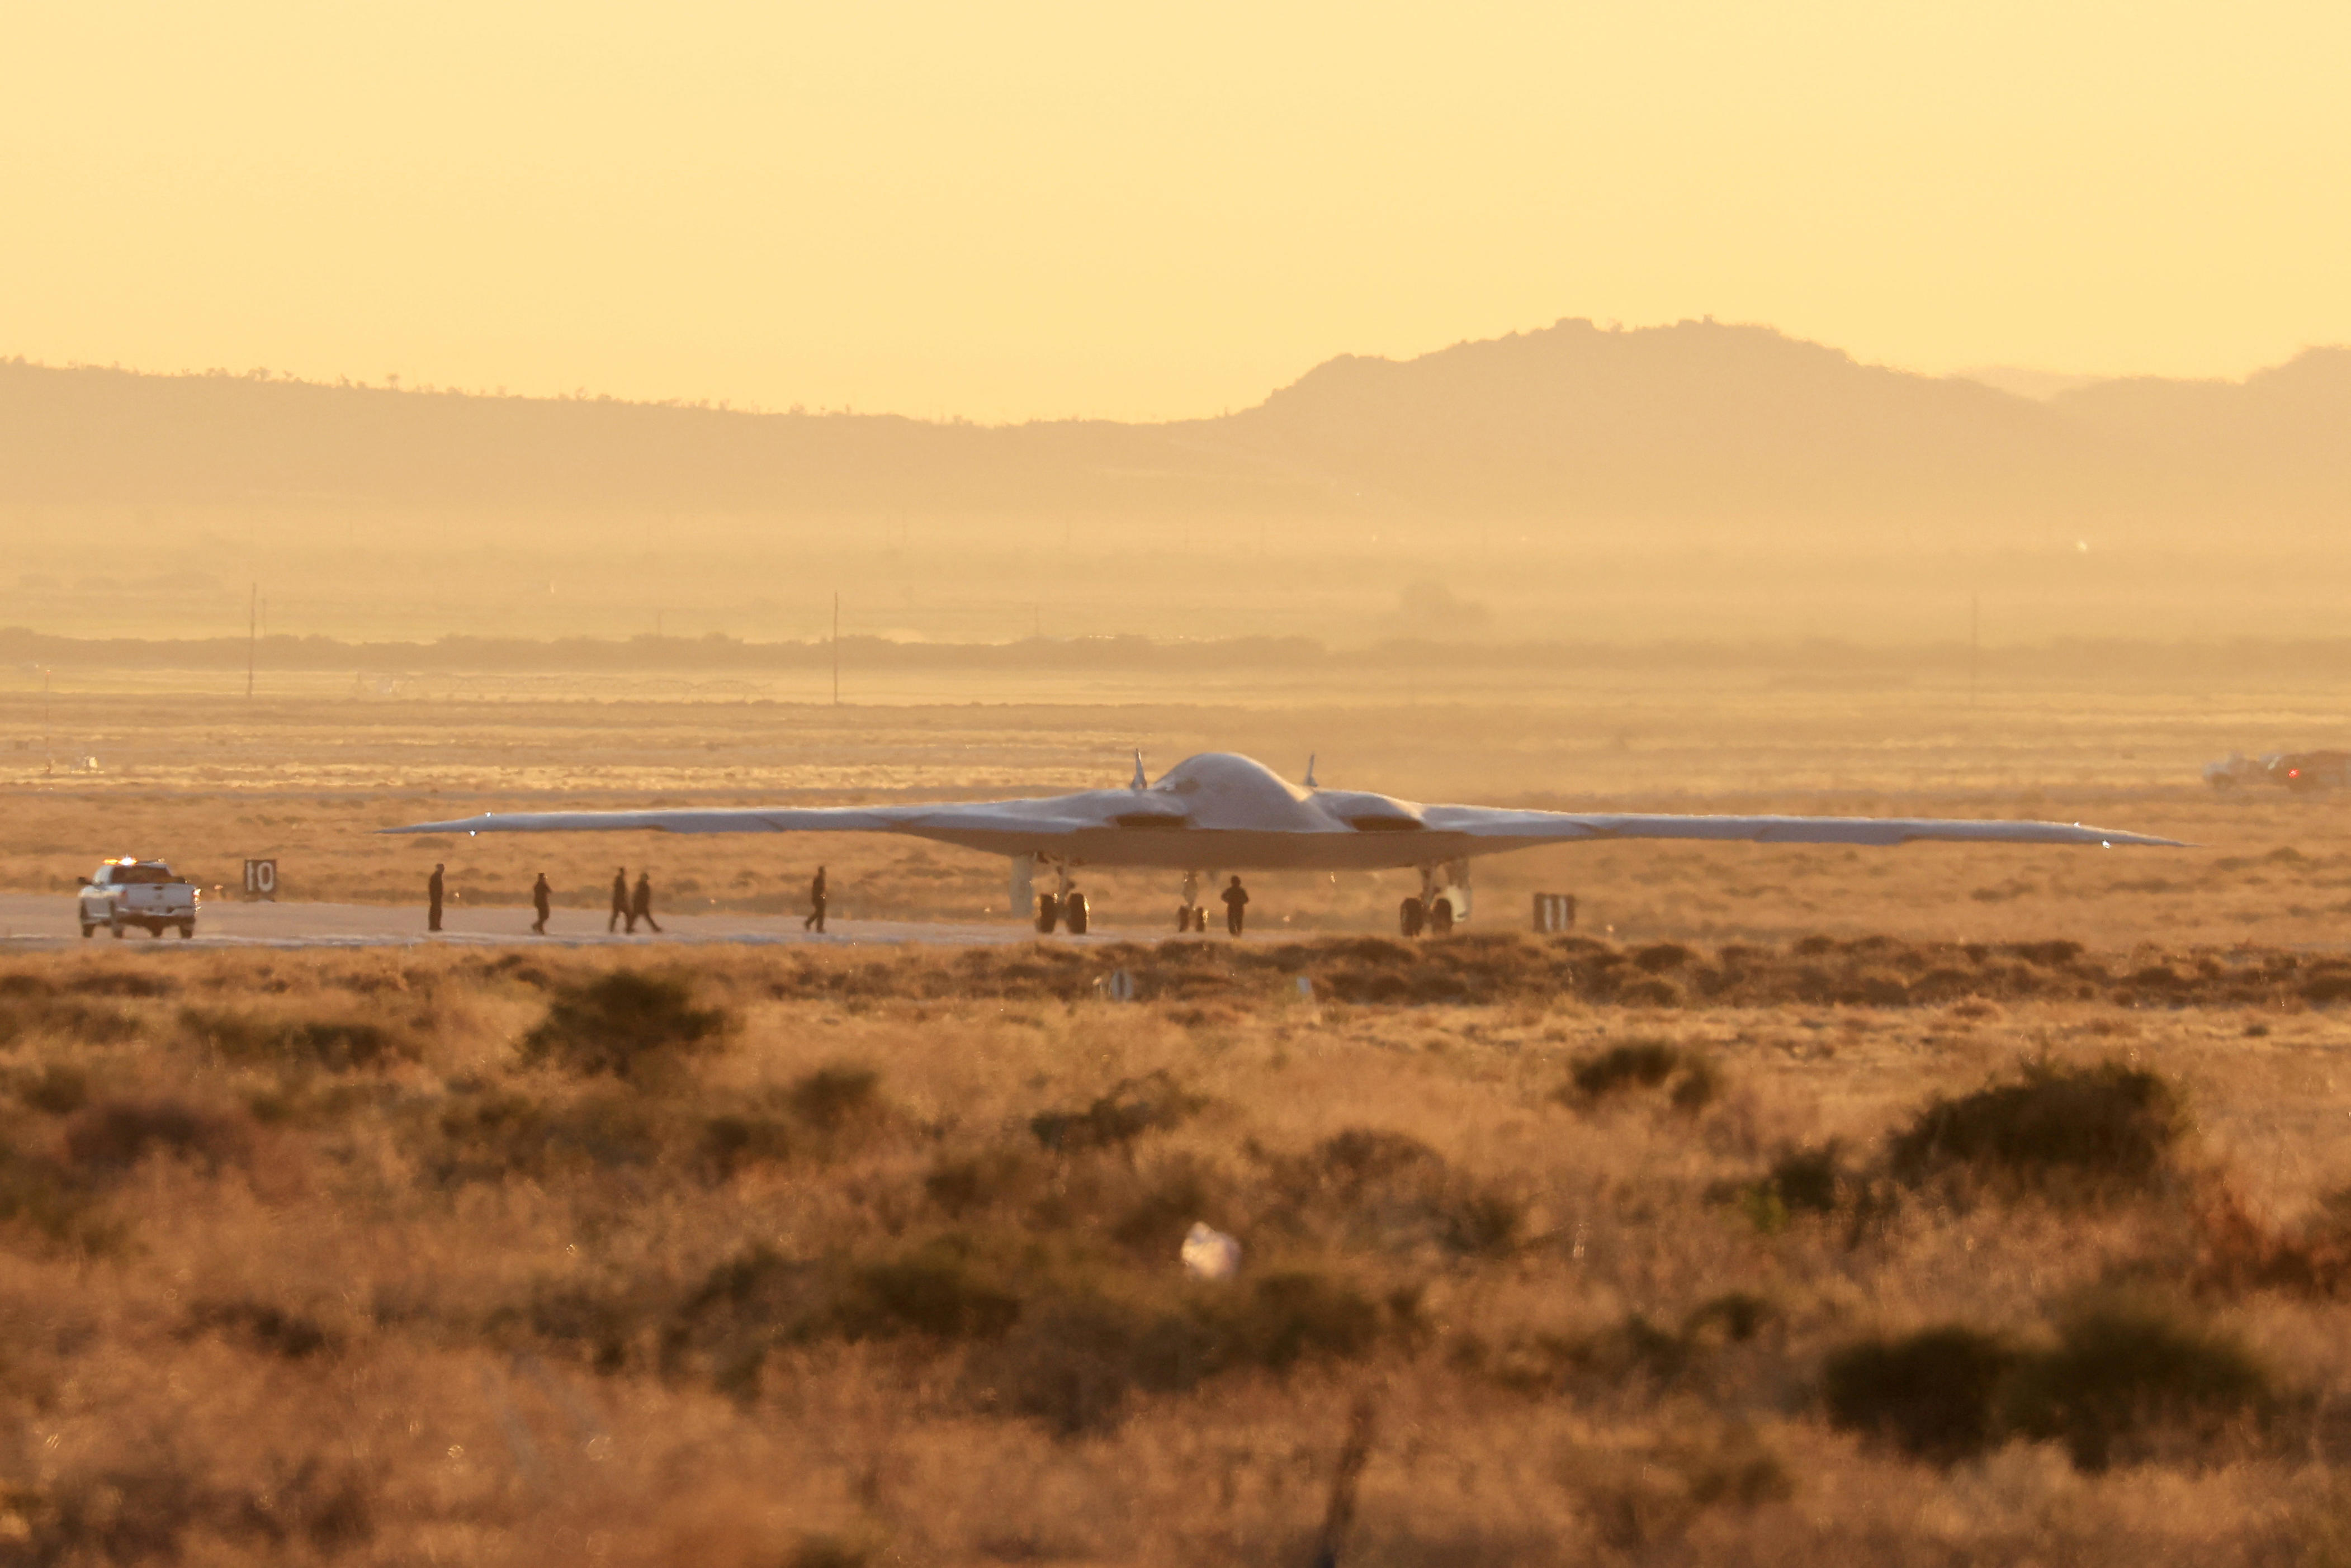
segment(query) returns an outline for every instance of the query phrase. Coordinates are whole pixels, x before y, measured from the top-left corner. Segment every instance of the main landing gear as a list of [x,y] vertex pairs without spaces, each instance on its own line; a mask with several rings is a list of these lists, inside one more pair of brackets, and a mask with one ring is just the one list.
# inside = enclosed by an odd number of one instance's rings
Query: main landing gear
[[1399,906],[1399,930],[1402,936],[1412,939],[1425,935],[1440,937],[1449,936],[1458,918],[1467,917],[1467,862],[1457,862],[1443,867],[1421,866],[1422,889],[1418,895],[1405,897]]
[[1040,935],[1050,936],[1059,925],[1073,936],[1084,936],[1089,929],[1090,909],[1085,894],[1071,886],[1067,865],[1056,866],[1057,885],[1055,892],[1040,894],[1037,897],[1036,928]]

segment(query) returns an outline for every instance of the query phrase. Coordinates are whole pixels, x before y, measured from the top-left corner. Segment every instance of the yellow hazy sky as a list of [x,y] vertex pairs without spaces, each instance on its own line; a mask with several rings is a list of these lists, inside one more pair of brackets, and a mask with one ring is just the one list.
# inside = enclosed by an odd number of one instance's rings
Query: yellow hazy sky
[[1635,325],[1700,315],[1769,323],[1880,361],[1937,371],[1992,362],[2085,371],[2235,375],[2351,329],[2351,5],[1776,2],[1586,5],[1049,4],[214,0],[206,4],[18,3],[0,20],[0,354],[165,371],[219,367],[433,384],[975,416],[1184,416],[1246,405],[1332,353],[1409,354],[1577,315]]

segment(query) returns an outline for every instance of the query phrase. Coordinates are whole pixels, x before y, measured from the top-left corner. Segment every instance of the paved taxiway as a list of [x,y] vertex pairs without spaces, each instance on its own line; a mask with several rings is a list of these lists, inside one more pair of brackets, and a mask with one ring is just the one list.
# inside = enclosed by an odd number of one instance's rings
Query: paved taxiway
[[[183,941],[173,933],[154,938],[134,930],[117,942],[102,929],[85,943],[78,935],[72,895],[0,894],[0,953],[89,946],[94,949],[136,946],[355,947],[432,943],[478,946],[521,944],[643,945],[652,941],[831,946],[913,943],[955,946],[1001,944],[1035,938],[1032,927],[1012,922],[954,923],[831,919],[828,934],[804,932],[799,915],[659,913],[662,936],[607,934],[603,912],[557,909],[546,936],[533,936],[528,908],[447,908],[441,935],[427,935],[423,908],[321,903],[206,902],[193,939]],[[1054,939],[1084,943],[1137,939],[1141,933],[1122,931]]]

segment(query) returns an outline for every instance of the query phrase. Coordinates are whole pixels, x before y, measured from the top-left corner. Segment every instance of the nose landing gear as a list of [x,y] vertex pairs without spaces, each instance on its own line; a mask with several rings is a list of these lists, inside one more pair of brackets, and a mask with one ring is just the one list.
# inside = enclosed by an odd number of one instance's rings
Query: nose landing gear
[[[1176,911],[1176,931],[1180,934],[1205,933],[1207,929],[1207,912],[1198,900],[1205,873],[1188,870],[1184,876],[1181,903]],[[1214,874],[1207,874],[1205,880],[1213,884]]]

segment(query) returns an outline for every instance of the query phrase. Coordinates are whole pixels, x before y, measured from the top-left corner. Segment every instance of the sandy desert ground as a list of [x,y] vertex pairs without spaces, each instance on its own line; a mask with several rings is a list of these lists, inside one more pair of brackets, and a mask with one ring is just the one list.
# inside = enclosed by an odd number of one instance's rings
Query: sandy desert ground
[[[2207,757],[2323,737],[2327,693],[1965,692],[1761,685],[1739,694],[1660,682],[1655,688],[1469,691],[1413,703],[1332,690],[1219,706],[1159,689],[1112,705],[920,690],[845,707],[588,690],[430,704],[325,692],[77,691],[53,711],[102,772],[47,778],[15,751],[0,845],[7,917],[37,922],[101,852],[161,853],[218,883],[249,854],[279,858],[290,901],[222,920],[407,922],[428,857],[449,859],[470,929],[514,924],[529,871],[548,867],[573,923],[594,929],[612,863],[643,864],[697,932],[789,930],[806,867],[824,858],[848,919],[989,943],[402,946],[298,952],[136,939],[0,954],[0,1559],[44,1563],[1305,1563],[1339,1509],[1347,1563],[2326,1563],[2347,1551],[2351,1104],[2340,932],[2351,850],[2331,799],[2214,795],[2195,779]],[[1490,862],[1475,932],[1416,947],[1383,936],[1400,883],[1263,878],[1254,941],[1157,942],[1154,881],[1101,878],[1103,942],[1019,941],[993,862],[892,840],[404,841],[370,829],[566,793],[590,803],[1040,793],[1121,776],[1132,745],[1162,760],[1220,746],[1415,797],[1590,806],[2048,815],[2179,835],[2200,848],[2129,854],[1920,846],[1886,853],[1619,844]],[[1544,941],[1513,932],[1534,888],[1577,892],[1585,928]],[[1196,1221],[1239,1239],[1237,1276],[1187,1280],[1177,1249]],[[0,736],[38,736],[38,698],[0,706]],[[1140,1001],[1099,998],[1112,967],[1139,977]]]

